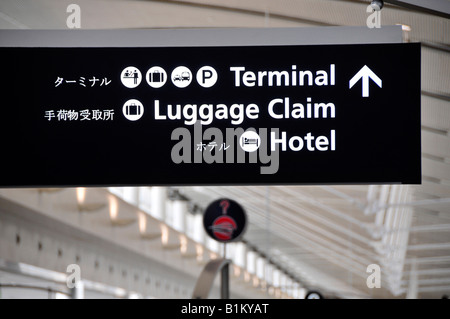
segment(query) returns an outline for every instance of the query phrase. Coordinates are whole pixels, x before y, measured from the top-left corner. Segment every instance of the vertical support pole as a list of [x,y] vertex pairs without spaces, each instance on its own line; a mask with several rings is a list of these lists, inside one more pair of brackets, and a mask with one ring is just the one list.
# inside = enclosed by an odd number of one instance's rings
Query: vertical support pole
[[[221,274],[221,299],[229,299],[229,264],[227,263],[222,267]],[[226,260],[226,257],[227,247],[225,242],[223,245],[223,259]]]
[[222,267],[221,274],[221,299],[229,299],[229,264],[227,263]]

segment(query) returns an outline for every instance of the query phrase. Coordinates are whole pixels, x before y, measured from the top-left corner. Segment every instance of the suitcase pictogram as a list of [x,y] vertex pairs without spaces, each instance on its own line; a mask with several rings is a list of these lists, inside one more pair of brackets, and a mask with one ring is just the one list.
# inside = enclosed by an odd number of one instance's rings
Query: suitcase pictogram
[[158,83],[160,82],[164,82],[164,74],[156,70],[156,71],[149,73],[149,80],[150,82],[154,82]]
[[137,115],[141,114],[141,112],[140,105],[137,105],[133,103],[129,105],[127,105],[126,110],[127,115]]

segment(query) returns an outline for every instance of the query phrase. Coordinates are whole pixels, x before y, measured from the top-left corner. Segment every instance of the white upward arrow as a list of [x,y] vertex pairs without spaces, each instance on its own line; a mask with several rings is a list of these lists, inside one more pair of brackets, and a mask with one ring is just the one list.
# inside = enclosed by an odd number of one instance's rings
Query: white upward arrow
[[349,82],[349,88],[352,88],[362,77],[362,96],[364,97],[368,97],[369,95],[369,78],[373,80],[381,89],[382,85],[382,80],[369,68],[365,65]]

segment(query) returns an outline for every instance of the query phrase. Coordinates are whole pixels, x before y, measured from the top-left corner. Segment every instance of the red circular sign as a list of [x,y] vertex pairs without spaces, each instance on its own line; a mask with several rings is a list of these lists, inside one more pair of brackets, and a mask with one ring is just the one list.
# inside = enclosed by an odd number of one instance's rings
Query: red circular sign
[[230,242],[238,240],[243,234],[246,228],[247,220],[246,214],[243,208],[236,202],[230,199],[223,198],[210,203],[205,211],[203,218],[203,222],[204,228],[208,235],[215,240],[224,243]]
[[214,235],[217,239],[227,241],[233,238],[233,234],[235,230],[236,232],[237,226],[235,220],[231,217],[227,215],[224,215],[219,217],[215,219],[211,228]]

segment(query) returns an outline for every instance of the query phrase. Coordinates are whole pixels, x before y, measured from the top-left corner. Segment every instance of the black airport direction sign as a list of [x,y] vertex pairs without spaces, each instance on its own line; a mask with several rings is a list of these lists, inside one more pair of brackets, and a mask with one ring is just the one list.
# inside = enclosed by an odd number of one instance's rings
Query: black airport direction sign
[[352,184],[399,183],[416,184],[421,182],[420,93],[420,43],[382,44],[279,46],[92,48],[1,48],[1,66],[2,110],[0,114],[1,187],[193,185]]

